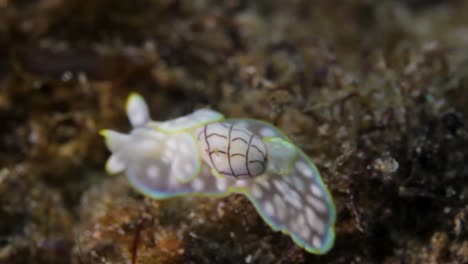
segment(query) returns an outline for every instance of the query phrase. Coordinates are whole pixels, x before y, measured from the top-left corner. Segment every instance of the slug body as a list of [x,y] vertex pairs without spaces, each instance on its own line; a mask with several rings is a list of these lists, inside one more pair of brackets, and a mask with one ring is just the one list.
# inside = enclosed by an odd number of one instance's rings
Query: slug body
[[335,208],[332,199],[315,166],[302,151],[298,148],[279,130],[266,122],[249,119],[224,119],[223,115],[213,110],[201,109],[185,116],[163,122],[150,120],[148,108],[142,97],[137,94],[131,94],[127,102],[127,113],[133,128],[128,135],[110,130],[104,130],[100,133],[105,137],[107,145],[112,154],[106,164],[107,171],[114,174],[125,171],[132,185],[141,192],[156,199],[163,199],[183,195],[209,195],[222,196],[232,193],[241,193],[246,195],[266,222],[274,229],[290,235],[294,242],[309,252],[320,254],[326,253],[332,246],[334,238]]

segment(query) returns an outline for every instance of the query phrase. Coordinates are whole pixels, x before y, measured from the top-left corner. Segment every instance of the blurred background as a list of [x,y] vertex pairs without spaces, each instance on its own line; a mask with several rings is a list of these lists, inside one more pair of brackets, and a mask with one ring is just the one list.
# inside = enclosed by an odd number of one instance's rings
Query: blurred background
[[[0,0],[0,263],[411,263],[468,263],[468,134],[465,126],[468,110],[468,0],[353,0],[349,1],[295,0],[288,1],[206,0]],[[202,107],[211,107],[230,117],[247,117],[267,120],[283,130],[317,165],[334,198],[337,209],[336,240],[333,249],[323,257],[309,254],[294,244],[288,236],[271,231],[245,197],[236,194],[220,199],[188,197],[159,201],[144,197],[130,187],[124,175],[110,176],[105,173],[104,164],[109,154],[98,131],[104,127],[127,132],[130,127],[125,116],[124,99],[132,91],[138,91],[149,102],[153,118],[159,120],[174,118]]]

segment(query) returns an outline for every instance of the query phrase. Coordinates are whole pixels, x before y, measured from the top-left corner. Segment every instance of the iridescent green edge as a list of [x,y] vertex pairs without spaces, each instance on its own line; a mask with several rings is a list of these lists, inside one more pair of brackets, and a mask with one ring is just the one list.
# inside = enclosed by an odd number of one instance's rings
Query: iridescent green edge
[[[292,144],[296,147],[298,154],[306,160],[313,169],[318,177],[317,181],[321,189],[324,191],[326,199],[330,209],[329,225],[328,234],[324,244],[321,248],[314,248],[300,238],[283,229],[272,221],[262,213],[261,208],[246,188],[230,188],[228,193],[241,193],[247,196],[263,219],[272,229],[277,231],[279,230],[283,233],[291,236],[295,243],[303,248],[308,252],[320,255],[327,253],[332,248],[335,237],[334,227],[336,220],[336,209],[331,195],[328,189],[324,183],[320,174],[316,166],[301,149]],[[245,118],[234,118],[232,119],[226,119],[226,121],[252,121],[260,123],[274,130],[275,131],[288,142],[293,142],[283,132],[271,124],[261,120]]]
[[332,248],[335,237],[334,227],[336,219],[336,210],[332,199],[330,194],[328,190],[323,182],[319,172],[314,163],[298,148],[297,149],[299,153],[309,164],[313,168],[315,172],[318,177],[317,181],[321,188],[324,192],[330,211],[329,223],[330,223],[326,240],[320,248],[314,248],[297,236],[289,232],[285,229],[272,221],[267,216],[262,213],[261,208],[258,204],[255,198],[251,196],[251,194],[247,192],[243,192],[249,199],[255,207],[266,223],[274,230],[278,230],[287,235],[291,236],[295,243],[306,250],[308,252],[315,254],[321,255],[326,253]]
[[161,128],[157,123],[153,122],[149,122],[148,126],[151,128],[167,134],[171,134],[187,132],[189,130],[197,128],[211,123],[220,122],[224,120],[224,117],[221,113],[220,116],[218,118],[198,123],[186,128],[175,130],[169,130]]

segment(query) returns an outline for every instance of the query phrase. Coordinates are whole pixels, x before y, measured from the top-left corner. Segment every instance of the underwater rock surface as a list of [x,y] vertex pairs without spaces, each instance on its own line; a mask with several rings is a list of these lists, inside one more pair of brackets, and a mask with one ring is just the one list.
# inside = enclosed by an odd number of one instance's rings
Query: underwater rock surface
[[[147,0],[139,1],[100,1],[56,0],[24,1],[0,0],[0,263],[368,263],[468,263],[468,133],[466,124],[468,111],[468,3],[464,1],[423,1],[405,0],[367,1],[249,1],[238,0],[220,1]],[[147,99],[153,119],[165,120],[181,116],[201,107],[210,107],[230,118],[248,117],[266,120],[279,128],[315,162],[334,199],[337,213],[335,246],[324,256],[312,255],[299,248],[288,236],[272,231],[244,196],[235,194],[224,198],[186,197],[158,201],[145,197],[131,188],[125,175],[111,176],[105,173],[104,166],[108,153],[98,131],[109,127],[124,131],[129,129],[125,115],[125,98],[130,91],[137,91]]]

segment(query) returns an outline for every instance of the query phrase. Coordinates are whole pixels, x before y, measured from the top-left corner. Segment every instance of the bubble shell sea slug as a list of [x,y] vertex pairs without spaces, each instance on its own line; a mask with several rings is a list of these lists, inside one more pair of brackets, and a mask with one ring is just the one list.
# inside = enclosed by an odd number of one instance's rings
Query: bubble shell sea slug
[[273,230],[279,230],[291,236],[295,243],[309,252],[323,255],[331,248],[334,238],[335,208],[331,197],[316,167],[301,150],[276,128],[265,122],[249,119],[224,119],[223,115],[215,111],[207,109],[200,109],[188,115],[163,122],[150,120],[148,108],[143,98],[136,93],[132,93],[127,100],[127,114],[133,128],[128,135],[110,130],[101,131],[112,154],[105,165],[108,173],[119,173],[125,171],[131,184],[142,193],[156,199],[163,199],[183,195],[205,195],[222,196],[231,193],[240,193],[246,195],[263,218]]

